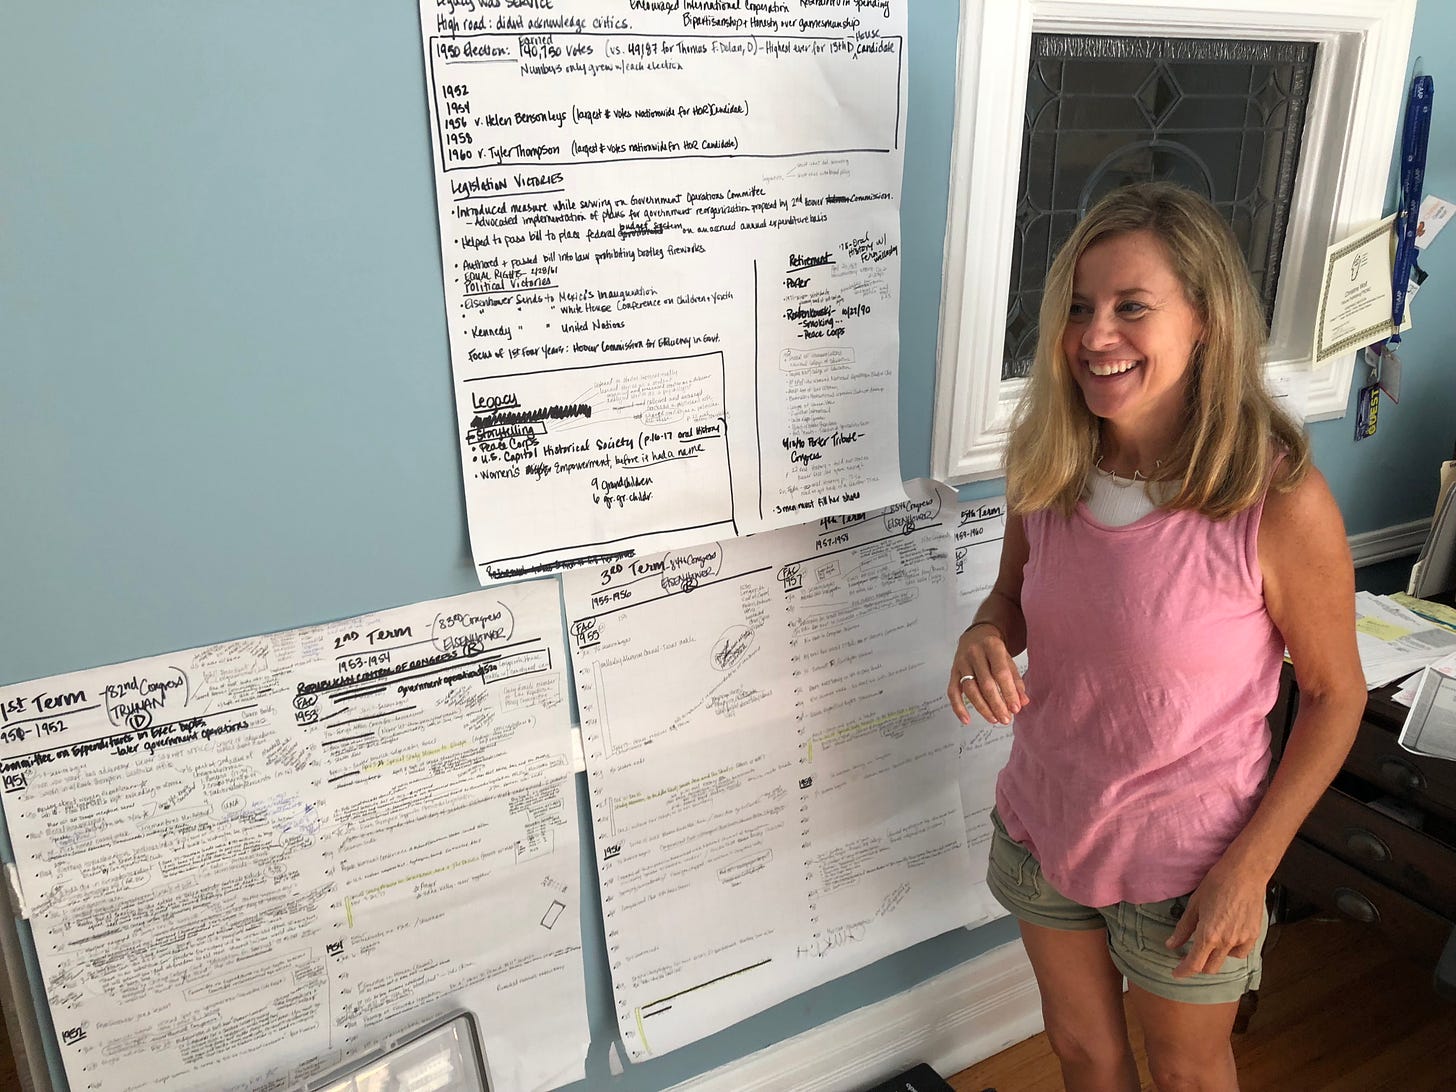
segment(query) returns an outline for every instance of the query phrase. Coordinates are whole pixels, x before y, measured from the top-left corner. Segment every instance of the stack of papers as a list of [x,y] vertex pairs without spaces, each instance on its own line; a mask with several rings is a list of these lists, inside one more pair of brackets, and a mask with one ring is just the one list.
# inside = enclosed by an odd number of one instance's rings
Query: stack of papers
[[1456,678],[1456,652],[1431,664],[1420,672],[1407,678],[1400,688],[1391,695],[1392,700],[1408,707],[1413,704],[1417,690],[1423,682],[1427,674],[1434,671]]
[[1416,614],[1389,597],[1359,591],[1356,596],[1357,620],[1357,642],[1367,689],[1375,689],[1411,674],[1456,652],[1456,631]]
[[[1395,593],[1389,597],[1390,600],[1429,620],[1438,622],[1456,631],[1456,607],[1437,601],[1419,598],[1405,593]],[[1453,463],[1453,472],[1456,472],[1456,463]]]

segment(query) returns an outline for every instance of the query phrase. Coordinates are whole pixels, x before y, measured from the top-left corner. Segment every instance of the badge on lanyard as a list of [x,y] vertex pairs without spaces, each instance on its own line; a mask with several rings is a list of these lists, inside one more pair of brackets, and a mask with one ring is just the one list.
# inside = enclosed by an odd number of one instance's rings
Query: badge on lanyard
[[1363,360],[1369,371],[1368,384],[1376,386],[1395,403],[1399,404],[1401,391],[1402,363],[1396,349],[1386,340],[1367,347],[1363,351]]
[[1418,234],[1433,96],[1433,78],[1427,75],[1413,77],[1409,91],[1402,133],[1398,208],[1395,223],[1396,240],[1392,277],[1392,331],[1389,342],[1396,345],[1400,340],[1399,331],[1405,320],[1408,290],[1416,264]]
[[1377,429],[1380,392],[1378,384],[1373,382],[1360,388],[1358,395],[1356,421],[1354,439],[1358,441],[1374,435]]

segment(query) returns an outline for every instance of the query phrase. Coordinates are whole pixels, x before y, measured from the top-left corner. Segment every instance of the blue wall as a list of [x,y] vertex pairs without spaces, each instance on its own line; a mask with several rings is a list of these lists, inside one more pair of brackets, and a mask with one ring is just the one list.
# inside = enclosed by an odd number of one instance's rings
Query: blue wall
[[[0,684],[465,592],[476,586],[466,541],[439,262],[418,24],[412,3],[198,3],[17,0],[0,10],[0,551]],[[1401,406],[1383,406],[1379,435],[1355,446],[1348,419],[1314,426],[1316,452],[1354,533],[1429,516],[1438,462],[1456,439],[1456,307],[1456,238],[1440,240],[1426,264],[1432,278],[1415,307]],[[913,0],[910,24],[910,91],[903,221],[901,460],[905,477],[927,474],[955,70],[956,1]],[[782,1005],[708,1040],[632,1070],[613,1086],[631,1092],[661,1088],[898,991],[1011,938],[1005,923],[945,935]],[[594,1038],[586,1086],[606,1085],[610,1018],[595,899],[583,904]],[[1456,62],[1434,54],[1424,59],[1438,86],[1427,190],[1456,199],[1456,116],[1441,104]],[[1417,42],[1456,41],[1456,7],[1424,0],[1417,18]],[[965,496],[993,495],[1001,483],[980,483]]]

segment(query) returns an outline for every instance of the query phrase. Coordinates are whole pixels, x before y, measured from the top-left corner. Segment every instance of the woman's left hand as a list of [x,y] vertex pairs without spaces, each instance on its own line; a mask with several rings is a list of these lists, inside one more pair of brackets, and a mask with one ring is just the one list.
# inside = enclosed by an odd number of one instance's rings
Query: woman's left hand
[[1188,950],[1172,973],[1176,979],[1202,973],[1218,973],[1226,957],[1246,958],[1258,943],[1265,907],[1266,881],[1255,876],[1242,875],[1222,861],[1212,868],[1190,897],[1187,906],[1165,946],[1174,951],[1188,943]]

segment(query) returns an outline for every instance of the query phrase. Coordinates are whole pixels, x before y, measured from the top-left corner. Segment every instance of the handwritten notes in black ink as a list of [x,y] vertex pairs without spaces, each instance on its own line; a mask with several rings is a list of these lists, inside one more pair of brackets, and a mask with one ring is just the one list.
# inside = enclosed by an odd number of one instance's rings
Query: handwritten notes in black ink
[[479,0],[420,0],[447,313],[471,544],[482,582],[612,560],[901,501],[897,429],[899,204],[905,95],[904,0],[794,0],[762,5],[687,5],[616,0],[543,0],[527,5]]
[[[953,538],[956,595],[951,614],[951,628],[946,641],[946,665],[948,669],[957,640],[993,587],[998,573],[1007,515],[1005,496],[958,503],[954,508]],[[984,860],[993,831],[990,814],[995,802],[995,781],[1010,754],[1012,729],[986,721],[971,709],[972,724],[961,731],[959,771],[967,840],[973,859]],[[969,926],[1000,917],[1006,913],[978,875],[973,889],[962,897]],[[1019,668],[1024,671],[1028,663],[1024,654],[1015,658]]]
[[910,499],[886,508],[574,570],[564,576],[571,652],[581,717],[613,995],[621,1038],[634,1060],[671,1050],[910,944],[967,922],[973,883],[958,776],[961,729],[945,702],[949,615],[955,596],[951,540],[958,520],[952,491],[920,480],[904,487]]
[[553,584],[539,581],[0,689],[0,791],[62,1058],[71,1087],[102,1091],[148,1087],[260,1089],[296,1086],[396,1031],[459,1006],[474,1010],[486,1038],[494,1087],[524,1091],[581,1078],[587,1040],[578,904],[578,840],[558,598]]

